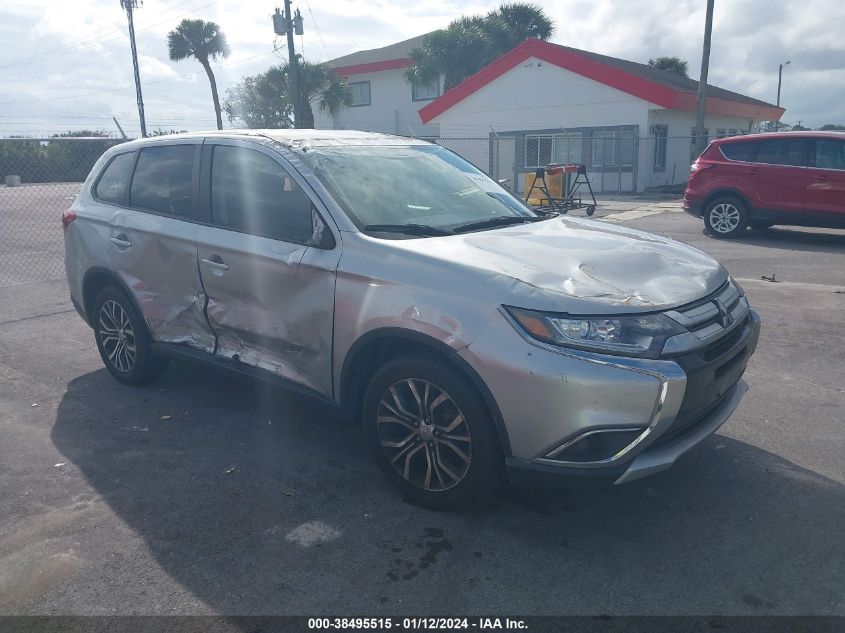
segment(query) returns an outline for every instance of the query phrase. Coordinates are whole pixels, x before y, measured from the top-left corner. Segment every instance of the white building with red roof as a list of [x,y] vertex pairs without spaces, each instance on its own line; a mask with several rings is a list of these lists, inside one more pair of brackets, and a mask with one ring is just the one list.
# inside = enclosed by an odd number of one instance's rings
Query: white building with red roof
[[[331,117],[322,112],[316,115],[317,127],[348,128],[437,138],[479,166],[521,188],[522,174],[549,163],[585,163],[597,191],[641,191],[648,187],[680,183],[686,180],[691,157],[698,82],[651,66],[537,40],[526,41],[442,95],[440,83],[415,88],[404,80],[404,70],[410,63],[408,55],[424,35],[383,48],[358,52],[329,62],[349,83],[354,105]],[[708,84],[705,123],[709,138],[746,133],[760,120],[779,120],[785,110],[771,104]],[[461,140],[484,137],[488,142]]]

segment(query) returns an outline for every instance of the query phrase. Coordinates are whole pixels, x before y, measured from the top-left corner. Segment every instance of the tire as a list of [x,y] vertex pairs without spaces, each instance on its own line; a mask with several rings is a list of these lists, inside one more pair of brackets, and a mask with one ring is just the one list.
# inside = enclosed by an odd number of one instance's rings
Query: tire
[[[435,360],[422,357],[408,357],[391,361],[378,369],[371,379],[363,401],[363,423],[366,439],[381,470],[407,501],[426,507],[439,510],[467,508],[486,496],[498,482],[502,462],[489,412],[475,388],[455,369]],[[421,416],[419,402],[430,404]]]
[[758,230],[765,230],[770,228],[775,224],[767,221],[758,221],[752,220],[749,224],[751,229]]
[[705,210],[703,216],[706,232],[714,237],[726,239],[735,238],[743,234],[748,226],[748,211],[743,201],[736,197],[730,196],[722,196],[710,201]]
[[104,364],[109,371],[119,382],[129,385],[139,385],[151,383],[163,374],[168,365],[168,361],[153,355],[150,344],[151,340],[146,324],[134,304],[122,290],[109,285],[101,291],[95,299],[92,319],[97,347]]

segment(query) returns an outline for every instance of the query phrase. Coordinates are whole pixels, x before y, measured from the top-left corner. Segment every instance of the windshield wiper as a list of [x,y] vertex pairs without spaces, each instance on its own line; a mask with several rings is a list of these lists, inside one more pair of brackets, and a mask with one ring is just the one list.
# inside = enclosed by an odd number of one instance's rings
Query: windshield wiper
[[453,228],[453,233],[461,233],[481,229],[490,228],[512,224],[537,221],[542,218],[534,218],[526,216],[501,216],[484,220],[476,221],[457,226]]
[[427,225],[409,223],[411,224],[373,224],[364,226],[363,232],[389,232],[423,236],[439,236],[452,235],[451,231]]

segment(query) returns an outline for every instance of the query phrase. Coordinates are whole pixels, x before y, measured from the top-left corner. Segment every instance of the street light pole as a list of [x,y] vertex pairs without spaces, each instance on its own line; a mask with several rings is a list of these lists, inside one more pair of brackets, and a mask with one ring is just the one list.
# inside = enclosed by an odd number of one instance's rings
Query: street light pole
[[121,7],[125,9],[127,14],[134,74],[136,90],[136,98],[139,113],[141,136],[146,137],[146,129],[144,109],[141,87],[134,28],[133,14],[133,10],[142,5],[143,0],[120,0]]
[[697,95],[695,146],[696,155],[700,155],[705,150],[704,143],[705,139],[704,132],[704,121],[706,97],[706,90],[709,66],[709,59],[710,55],[714,0],[707,0],[705,26],[700,77]]

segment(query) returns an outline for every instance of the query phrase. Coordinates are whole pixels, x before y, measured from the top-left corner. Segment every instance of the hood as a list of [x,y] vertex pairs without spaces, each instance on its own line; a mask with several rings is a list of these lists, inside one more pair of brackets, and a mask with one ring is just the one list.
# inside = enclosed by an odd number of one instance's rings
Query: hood
[[727,272],[718,262],[708,255],[683,243],[641,231],[597,221],[563,217],[523,225],[456,236],[408,240],[394,243],[429,257],[441,258],[485,277],[485,282],[494,282],[500,302],[531,309],[552,310],[584,314],[640,312],[679,306],[699,299],[717,290],[727,279]]

